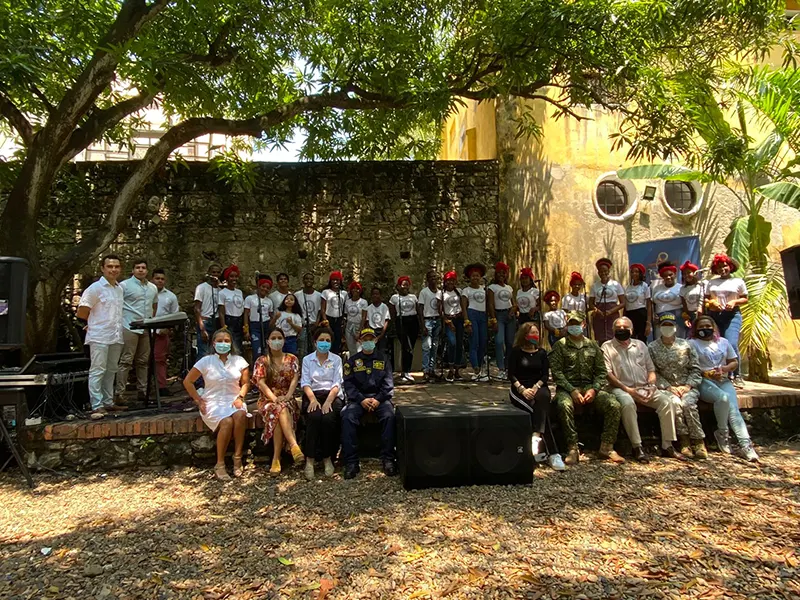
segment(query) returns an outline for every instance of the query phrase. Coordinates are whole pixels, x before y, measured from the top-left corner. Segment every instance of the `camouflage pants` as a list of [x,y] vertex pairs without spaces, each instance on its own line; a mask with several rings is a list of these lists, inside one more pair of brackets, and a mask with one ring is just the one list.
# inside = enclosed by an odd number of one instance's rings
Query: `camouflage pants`
[[664,394],[668,395],[677,408],[675,417],[676,431],[678,435],[686,435],[695,440],[704,438],[704,434],[697,406],[699,398],[699,391],[696,389],[692,389],[680,398],[668,391],[664,391]]
[[[617,438],[621,414],[620,402],[612,395],[604,391],[599,391],[591,403],[603,416],[604,423],[601,438],[603,444],[614,444]],[[555,397],[555,401],[568,448],[577,446],[578,440],[574,417],[574,402],[571,396],[564,389],[558,388]],[[589,388],[579,388],[582,394]]]

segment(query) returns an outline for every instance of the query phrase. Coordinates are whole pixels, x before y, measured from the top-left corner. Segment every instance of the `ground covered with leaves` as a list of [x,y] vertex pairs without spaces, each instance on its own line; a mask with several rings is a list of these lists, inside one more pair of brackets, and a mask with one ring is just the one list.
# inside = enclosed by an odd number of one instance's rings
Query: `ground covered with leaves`
[[764,462],[758,466],[716,453],[705,463],[658,460],[647,466],[630,463],[620,466],[589,460],[563,474],[540,468],[532,486],[493,486],[404,491],[399,480],[386,478],[375,464],[367,464],[358,479],[306,482],[296,470],[271,479],[262,468],[251,469],[243,479],[224,484],[213,479],[209,470],[193,469],[123,473],[38,476],[36,490],[30,494],[15,474],[0,477],[0,598],[214,598],[628,598],[799,598],[800,593],[800,444],[759,447]]

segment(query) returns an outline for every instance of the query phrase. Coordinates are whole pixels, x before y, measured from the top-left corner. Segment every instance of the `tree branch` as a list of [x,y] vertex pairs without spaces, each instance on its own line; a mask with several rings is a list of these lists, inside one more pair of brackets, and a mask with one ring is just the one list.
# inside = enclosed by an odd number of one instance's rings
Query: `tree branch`
[[223,52],[223,47],[228,40],[231,32],[236,25],[238,20],[234,17],[230,17],[223,25],[214,40],[209,42],[209,47],[207,55],[191,54],[187,54],[185,57],[187,61],[195,63],[206,64],[212,67],[220,67],[231,63],[238,55],[238,51],[234,48],[226,48]]
[[25,146],[29,146],[33,140],[34,134],[32,125],[21,111],[17,107],[5,93],[0,92],[0,115],[10,124],[20,137]]
[[31,83],[29,86],[31,91],[44,106],[48,114],[52,115],[54,110],[54,106],[50,102],[44,94],[35,84]]

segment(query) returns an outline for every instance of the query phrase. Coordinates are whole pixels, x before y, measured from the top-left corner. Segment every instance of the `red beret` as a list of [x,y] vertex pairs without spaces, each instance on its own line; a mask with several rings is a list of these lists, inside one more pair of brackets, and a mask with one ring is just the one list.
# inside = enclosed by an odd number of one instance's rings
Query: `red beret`
[[403,275],[404,276],[400,276],[397,280],[397,285],[399,286],[405,281],[409,282],[409,286],[410,286],[412,282],[411,278],[409,276]]
[[735,270],[736,264],[727,254],[722,253],[715,255],[712,261],[712,270],[716,272],[717,268],[721,265],[726,264],[730,267],[732,272]]
[[600,266],[605,265],[611,268],[613,265],[612,261],[608,258],[602,258],[598,260],[597,260],[595,264],[595,265],[598,270]]
[[360,283],[356,281],[353,281],[349,284],[348,289],[350,291],[356,288],[360,290],[361,291],[363,291],[363,287]]
[[509,272],[509,267],[506,263],[502,262],[496,262],[494,268],[495,272],[500,271]]
[[688,260],[682,265],[681,265],[680,269],[682,272],[687,271],[695,271],[699,270],[699,267]]
[[677,273],[677,267],[673,264],[661,264],[663,265],[659,266],[658,271],[659,275],[660,275],[667,272]]
[[260,284],[265,282],[269,283],[270,287],[272,287],[273,283],[271,276],[267,274],[262,274],[264,275],[259,275],[258,279],[258,283],[260,286]]
[[526,276],[530,278],[532,280],[534,280],[534,275],[532,270],[530,267],[526,267],[521,269],[520,273],[520,277]]
[[643,278],[646,274],[646,269],[644,265],[640,263],[635,263],[630,265],[630,270],[637,269],[641,274]]
[[444,281],[453,280],[457,280],[457,275],[456,271],[452,270],[445,273],[443,279]]
[[337,280],[342,281],[343,277],[342,272],[337,270],[330,273],[329,280]]
[[484,276],[486,272],[485,266],[479,263],[473,263],[466,266],[464,270],[465,276],[469,278],[473,272],[478,272],[482,276]]
[[231,265],[225,269],[222,274],[222,276],[223,280],[227,280],[229,277],[231,273],[235,272],[237,275],[240,274],[240,269],[235,265]]
[[550,302],[550,298],[555,298],[556,302],[560,300],[560,295],[554,290],[549,290],[544,294],[544,298],[545,302]]
[[570,278],[570,285],[572,285],[577,282],[584,283],[584,280],[582,276],[579,272],[572,272]]

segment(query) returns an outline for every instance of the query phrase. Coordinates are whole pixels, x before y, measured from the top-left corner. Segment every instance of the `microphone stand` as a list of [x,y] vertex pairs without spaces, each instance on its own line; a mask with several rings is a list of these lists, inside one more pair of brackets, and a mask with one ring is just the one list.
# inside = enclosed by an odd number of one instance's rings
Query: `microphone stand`
[[262,310],[263,310],[261,297],[258,291],[259,286],[259,282],[260,272],[256,270],[256,293],[258,300],[258,307],[259,325],[260,337],[259,341],[260,349],[260,356],[263,356],[265,353],[265,341]]
[[[306,294],[303,288],[301,292],[303,296],[303,309],[305,321],[305,328],[304,337],[305,341],[304,346],[306,353],[310,349],[308,348],[310,339],[310,328],[309,313]],[[301,360],[305,357],[301,357]]]
[[542,335],[543,327],[543,319],[541,303],[542,299],[541,294],[541,290],[540,286],[537,286],[537,283],[541,284],[543,279],[537,279],[533,281],[533,287],[539,291],[538,301],[540,306],[537,312],[538,316],[537,322],[538,320],[537,326],[540,332],[540,335]]
[[592,320],[590,317],[588,309],[588,298],[585,291],[586,287],[585,281],[581,283],[583,300],[584,304],[584,311],[582,311],[585,316],[586,321],[587,325],[587,329],[589,334],[589,339],[593,340],[595,339]]
[[[604,336],[608,339],[610,339],[608,332],[608,328],[607,315],[603,315],[603,330]],[[607,302],[607,284],[603,284],[601,292],[601,297],[604,307]],[[605,312],[605,307],[602,311]]]
[[487,335],[485,352],[482,361],[486,368],[487,383],[491,381],[489,366],[489,355],[488,348],[490,336],[489,316],[488,306],[489,302],[488,297],[488,281],[486,277],[482,275],[484,298],[486,320],[486,333]]

